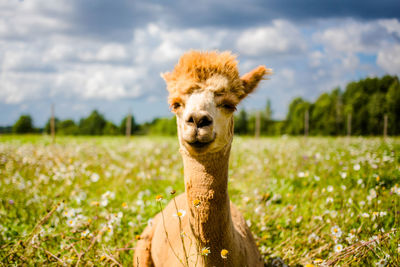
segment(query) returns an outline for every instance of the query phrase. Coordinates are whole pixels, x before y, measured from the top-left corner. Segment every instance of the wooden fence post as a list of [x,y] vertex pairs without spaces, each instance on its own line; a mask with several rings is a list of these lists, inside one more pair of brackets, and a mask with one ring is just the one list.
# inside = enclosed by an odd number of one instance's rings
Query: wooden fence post
[[260,127],[261,123],[260,120],[260,111],[258,111],[256,112],[255,123],[255,138],[259,138],[260,134]]
[[51,111],[50,126],[50,130],[53,144],[54,142],[55,144],[55,119],[54,104],[52,104],[51,107]]
[[131,129],[132,125],[131,125],[132,123],[131,122],[132,118],[131,111],[129,111],[126,121],[126,136],[128,139],[131,135]]
[[387,132],[388,116],[386,113],[384,116],[384,125],[383,134],[385,140],[387,137]]
[[351,127],[352,119],[352,115],[350,112],[347,117],[347,136],[350,137],[351,135]]
[[309,112],[308,108],[305,112],[304,123],[304,136],[306,136],[307,137],[309,133]]

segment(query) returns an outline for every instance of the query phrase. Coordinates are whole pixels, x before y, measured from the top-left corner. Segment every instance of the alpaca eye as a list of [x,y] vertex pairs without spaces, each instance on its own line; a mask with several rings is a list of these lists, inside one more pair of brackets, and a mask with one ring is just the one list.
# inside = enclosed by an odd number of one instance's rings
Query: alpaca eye
[[232,104],[226,103],[224,103],[219,106],[229,111],[236,111],[236,106]]
[[171,106],[173,110],[177,110],[180,106],[181,108],[181,103],[177,102],[176,102],[171,105]]

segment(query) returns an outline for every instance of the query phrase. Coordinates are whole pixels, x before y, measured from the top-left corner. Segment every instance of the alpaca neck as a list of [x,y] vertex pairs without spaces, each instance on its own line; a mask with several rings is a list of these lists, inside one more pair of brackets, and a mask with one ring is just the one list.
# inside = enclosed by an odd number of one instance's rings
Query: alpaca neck
[[[222,151],[198,156],[189,155],[186,151],[181,150],[184,166],[185,187],[189,211],[189,218],[193,234],[199,243],[200,248],[209,246],[212,252],[208,257],[207,263],[212,264],[212,258],[220,259],[219,252],[223,249],[233,250],[233,225],[230,210],[230,202],[227,189],[229,157],[230,151],[230,143]],[[194,200],[200,200],[200,204],[196,207],[193,203]]]

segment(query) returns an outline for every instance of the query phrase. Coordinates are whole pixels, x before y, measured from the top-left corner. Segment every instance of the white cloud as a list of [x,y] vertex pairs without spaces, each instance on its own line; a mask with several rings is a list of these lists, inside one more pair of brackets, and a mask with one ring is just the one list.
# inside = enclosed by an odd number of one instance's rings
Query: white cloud
[[400,35],[400,22],[396,19],[386,19],[384,20],[379,20],[378,23],[384,27],[387,31],[388,33],[393,34],[391,33],[396,33],[396,34]]
[[360,61],[358,57],[354,54],[349,53],[349,54],[341,58],[341,66],[342,66],[344,70],[353,70],[357,69],[358,66]]
[[107,61],[122,60],[126,59],[127,55],[127,51],[123,45],[115,44],[108,44],[101,47],[96,56],[97,59],[101,61]]
[[222,42],[227,34],[227,30],[221,29],[183,29],[169,28],[156,24],[152,23],[144,27],[135,30],[132,44],[137,56],[136,59],[136,63],[140,64],[152,61],[156,63],[168,63],[175,62],[181,54],[190,49],[208,50],[212,49],[216,49],[220,47]]
[[31,73],[24,73],[4,72],[0,74],[0,98],[1,102],[9,104],[14,104],[21,103],[27,100],[37,100],[48,96],[49,92],[46,86],[50,84],[51,79],[49,75],[38,73],[33,74]]
[[123,98],[134,98],[139,97],[142,93],[139,86],[138,87],[137,81],[144,75],[142,70],[138,68],[114,67],[109,68],[107,67],[102,67],[102,68],[94,72],[88,77],[84,87],[83,96],[86,98],[97,98],[102,99],[113,100]]
[[306,48],[306,44],[300,31],[294,25],[287,21],[283,20],[275,20],[271,26],[267,26],[249,29],[244,31],[238,38],[236,45],[240,53],[252,56],[258,56],[264,54],[272,55],[275,54],[283,54],[304,51]]
[[[373,76],[385,74],[383,72],[400,75],[400,53],[399,48],[400,24],[397,19],[383,19],[381,20],[372,20],[367,22],[353,21],[355,20],[336,21],[336,23],[329,22],[312,36],[312,42],[316,45],[322,46],[322,51],[315,51],[310,53],[309,60],[309,65],[314,71],[312,77],[318,84],[318,91],[322,91],[335,86],[343,86],[348,82],[352,80],[361,78],[360,73],[364,76]],[[377,58],[375,63],[370,60],[371,56],[376,56]]]
[[400,23],[396,18],[391,20],[376,20],[367,22],[363,22],[351,20],[347,20],[336,26],[326,28],[321,31],[319,31],[313,35],[313,41],[317,43],[321,43],[326,51],[336,53],[334,52],[353,53],[360,53],[375,54],[382,46],[386,46],[388,43],[395,42],[393,38],[392,34],[400,34]]
[[346,25],[346,27],[337,27],[329,28],[315,35],[315,39],[323,44],[324,44],[325,49],[343,52],[354,52],[358,51],[362,48],[361,41],[361,37],[362,25],[360,24],[352,25]]
[[377,60],[377,64],[382,68],[388,73],[398,75],[400,74],[400,45],[398,44],[387,48],[383,49],[378,52]]
[[69,45],[62,42],[59,42],[49,47],[42,56],[43,56],[44,60],[51,62],[56,62],[54,61],[60,62],[66,60],[73,57],[75,54],[74,50],[74,46]]
[[34,1],[3,1],[0,4],[0,37],[11,38],[27,39],[41,35],[52,34],[70,29],[70,23],[63,20],[63,16],[73,11],[72,10],[71,5],[66,1],[49,2],[42,0],[38,0]]
[[[355,77],[356,72],[366,76],[381,68],[389,73],[400,74],[399,51],[399,43],[396,39],[400,34],[400,24],[397,19],[362,22],[351,20],[329,22],[313,25],[307,24],[298,25],[286,20],[274,20],[271,24],[252,27],[235,28],[216,25],[212,26],[192,28],[179,27],[164,23],[162,19],[154,20],[147,24],[139,24],[122,33],[126,38],[122,40],[109,38],[110,34],[100,38],[91,35],[92,27],[77,29],[79,23],[70,19],[77,15],[74,4],[68,4],[69,0],[50,2],[43,0],[28,1],[0,1],[0,105],[11,104],[23,106],[27,103],[44,100],[62,99],[63,103],[74,103],[75,107],[86,107],[75,111],[76,117],[82,116],[81,110],[90,109],[81,103],[110,103],[120,105],[122,99],[130,99],[140,98],[140,102],[151,101],[160,111],[166,95],[165,84],[159,76],[160,72],[171,70],[181,54],[190,49],[213,50],[232,50],[239,55],[242,74],[260,64],[264,64],[274,69],[275,74],[246,102],[251,106],[255,103],[259,103],[259,107],[263,106],[267,97],[272,98],[275,111],[278,116],[283,117],[290,99],[298,95],[311,99],[322,91],[330,90],[335,86],[344,84]],[[377,56],[377,62],[361,62],[359,52]],[[161,7],[157,12],[163,12]]]
[[323,61],[324,55],[321,51],[312,51],[309,56],[309,60],[310,66],[315,67],[319,67],[321,64],[322,59]]
[[280,70],[279,70],[277,74],[278,74],[278,78],[280,78],[286,82],[288,86],[293,86],[295,84],[295,80],[296,76],[295,75],[295,71],[292,69],[288,68],[284,68]]
[[[74,56],[71,56],[79,61],[97,63],[103,62],[104,63],[115,63],[124,61],[129,59],[129,54],[126,49],[126,45],[114,43],[99,44],[94,42],[84,42],[81,46],[77,48]],[[59,47],[59,49],[55,50],[55,56],[59,52],[64,53],[71,55],[71,50],[66,49],[63,47]],[[67,41],[72,45],[71,40]]]

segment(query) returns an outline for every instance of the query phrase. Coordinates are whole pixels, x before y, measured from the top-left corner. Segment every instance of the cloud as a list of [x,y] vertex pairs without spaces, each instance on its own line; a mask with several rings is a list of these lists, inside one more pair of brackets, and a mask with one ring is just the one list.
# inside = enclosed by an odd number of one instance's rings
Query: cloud
[[383,46],[400,41],[400,25],[399,21],[395,19],[389,20],[380,20],[365,22],[350,20],[340,21],[339,25],[327,28],[314,34],[314,41],[323,45],[325,50],[331,52],[358,53],[364,53],[371,54],[375,53]]
[[396,75],[400,75],[400,44],[398,44],[387,48],[378,52],[377,60],[377,64],[382,68],[388,73]]
[[243,54],[252,56],[256,56],[262,54],[270,55],[283,54],[298,53],[306,49],[306,45],[303,36],[296,27],[287,21],[281,20],[274,20],[271,26],[252,28],[244,31],[239,37],[236,44],[239,51]]
[[134,38],[132,42],[133,48],[137,53],[135,53],[135,62],[139,64],[152,62],[156,64],[171,63],[175,63],[183,52],[192,49],[207,50],[220,48],[226,36],[232,33],[225,29],[205,28],[196,29],[194,28],[179,29],[163,26],[159,24],[150,23],[144,27],[136,29],[134,33]]
[[[157,0],[141,1],[122,0],[117,2],[102,0],[93,1],[65,0],[50,2],[44,0],[0,1],[0,111],[9,110],[12,116],[0,115],[0,124],[8,124],[16,120],[16,116],[22,111],[37,114],[39,126],[47,119],[49,102],[57,102],[61,116],[81,117],[92,108],[98,108],[117,122],[129,106],[133,106],[139,121],[155,116],[170,115],[165,100],[167,92],[159,73],[171,70],[181,54],[188,49],[215,50],[231,50],[238,55],[240,69],[243,73],[261,64],[273,67],[275,73],[244,105],[249,108],[263,108],[267,97],[271,98],[275,114],[282,119],[286,111],[286,105],[292,97],[299,96],[311,99],[321,92],[355,79],[386,73],[399,74],[399,63],[400,27],[397,1],[349,1],[340,5],[334,0],[320,1],[312,0],[300,1],[277,0],[265,1],[251,0],[244,3],[238,0],[226,0],[189,2],[181,0],[162,2]],[[148,100],[152,107],[150,111]]]
[[393,34],[394,37],[398,40],[400,40],[400,24],[399,20],[395,19],[386,19],[384,20],[379,20],[378,23],[379,24],[384,27],[389,34]]
[[4,96],[0,101],[4,103],[22,103],[30,99],[48,98],[53,99],[57,97],[67,98],[115,101],[125,99],[149,98],[153,95],[166,94],[163,82],[159,76],[160,72],[171,69],[182,53],[190,48],[203,49],[211,49],[218,48],[226,34],[226,30],[213,30],[212,35],[208,29],[188,29],[182,30],[167,28],[157,24],[150,24],[134,30],[129,41],[120,43],[112,42],[101,42],[91,39],[78,39],[74,36],[49,36],[45,41],[35,40],[28,46],[24,41],[13,41],[13,45],[4,49],[4,58],[0,60],[1,73],[0,78],[0,96]]
[[[98,51],[93,57],[92,55],[92,59],[100,61],[111,62],[117,61],[124,60],[126,59],[128,55],[126,50],[124,46],[119,44],[106,44],[98,50]],[[89,59],[90,61],[90,57],[89,55]]]
[[0,4],[0,38],[12,40],[28,40],[42,37],[50,34],[66,32],[71,30],[71,24],[68,18],[73,11],[73,10],[66,0],[62,0],[57,2],[47,3],[47,1],[39,0],[33,1],[2,1]]

